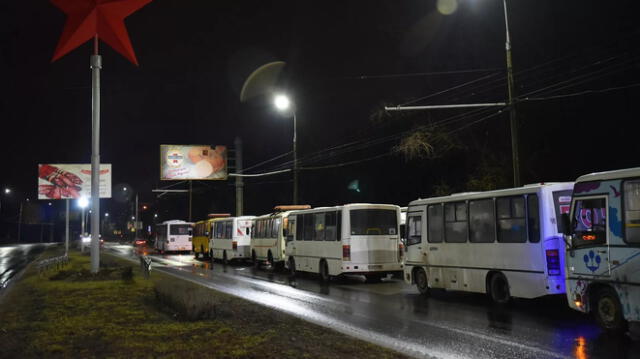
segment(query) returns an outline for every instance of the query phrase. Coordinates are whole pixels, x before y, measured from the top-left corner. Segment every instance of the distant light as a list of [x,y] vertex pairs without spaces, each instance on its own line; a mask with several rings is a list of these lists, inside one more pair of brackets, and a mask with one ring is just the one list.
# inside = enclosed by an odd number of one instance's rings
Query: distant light
[[144,204],[142,208],[144,209],[142,210],[146,210],[149,208],[145,205]]
[[135,220],[135,217],[133,216],[132,215],[131,220]]
[[28,197],[26,200],[28,203],[30,201]]
[[9,188],[5,188],[4,191],[5,194],[9,194],[11,193],[11,189]]
[[87,197],[80,197],[78,200],[78,206],[81,208],[85,208],[89,205],[89,201]]
[[[52,203],[50,202],[47,203],[49,204],[47,205],[52,206]],[[28,202],[28,199],[27,200]]]
[[154,218],[157,218],[158,216],[157,212],[155,215],[154,213]]
[[454,13],[457,9],[458,7],[458,1],[456,0],[437,0],[437,4],[436,5],[437,9],[441,14],[446,15],[450,15]]
[[109,217],[109,213],[105,213],[105,217]]
[[123,191],[127,191],[127,187],[123,187]]
[[281,94],[274,96],[274,104],[277,109],[283,111],[283,110],[287,110],[290,106],[290,102],[289,98],[285,95]]

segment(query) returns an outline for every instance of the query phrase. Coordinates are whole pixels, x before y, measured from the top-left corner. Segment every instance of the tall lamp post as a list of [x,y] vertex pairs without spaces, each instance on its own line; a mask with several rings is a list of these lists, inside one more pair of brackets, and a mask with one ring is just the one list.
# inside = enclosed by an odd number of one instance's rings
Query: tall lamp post
[[298,204],[298,172],[297,149],[297,124],[295,106],[291,102],[288,96],[284,94],[277,94],[274,98],[274,104],[277,110],[284,113],[290,111],[292,115],[293,119],[293,195],[292,193],[293,201],[292,205]]

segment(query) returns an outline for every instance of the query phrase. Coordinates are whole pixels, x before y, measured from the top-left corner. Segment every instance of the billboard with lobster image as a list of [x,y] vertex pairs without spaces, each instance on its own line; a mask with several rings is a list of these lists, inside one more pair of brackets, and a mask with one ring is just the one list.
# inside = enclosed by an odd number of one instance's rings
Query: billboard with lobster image
[[[90,198],[91,194],[91,164],[38,164],[38,199],[44,200],[57,199],[68,199],[84,197]],[[111,164],[101,164],[99,177],[100,183],[100,198],[111,198],[111,174],[112,176]]]

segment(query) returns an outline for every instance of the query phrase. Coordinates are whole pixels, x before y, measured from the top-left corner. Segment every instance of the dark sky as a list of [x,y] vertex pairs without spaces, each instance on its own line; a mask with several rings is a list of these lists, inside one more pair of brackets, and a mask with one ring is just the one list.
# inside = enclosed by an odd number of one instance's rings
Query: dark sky
[[[500,0],[458,0],[458,10],[447,16],[438,13],[436,0],[370,1],[258,1],[156,0],[125,20],[140,64],[138,68],[103,44],[101,162],[113,164],[114,193],[124,184],[132,186],[162,219],[187,217],[186,195],[167,195],[157,200],[151,189],[172,184],[158,181],[159,144],[220,144],[232,147],[235,136],[243,138],[245,168],[291,150],[292,121],[275,113],[265,97],[241,103],[238,96],[245,78],[260,65],[279,59],[287,63],[279,85],[293,93],[297,109],[299,154],[302,167],[327,166],[382,156],[342,167],[301,171],[300,188],[301,201],[316,206],[356,202],[382,202],[406,205],[410,200],[431,195],[442,184],[454,191],[465,191],[470,179],[487,172],[511,176],[509,124],[507,112],[486,119],[499,109],[443,110],[371,118],[385,104],[401,104],[447,90],[413,105],[504,101],[506,96],[503,7]],[[638,166],[639,142],[636,134],[640,88],[640,25],[636,1],[508,0],[521,142],[522,182],[569,181],[584,173]],[[37,163],[90,163],[90,44],[86,44],[54,63],[50,61],[66,17],[47,1],[5,0],[0,5],[0,118],[4,126],[0,136],[0,153],[4,154],[0,185],[14,188],[25,197],[36,198]],[[417,126],[441,122],[454,116],[453,121],[437,127],[458,145],[438,159],[408,160],[390,151]],[[285,174],[246,180],[245,213],[262,214],[277,204],[290,203],[291,175]],[[194,183],[194,219],[212,212],[234,212],[233,180]],[[289,156],[249,171],[254,173],[287,167]],[[104,209],[124,212],[127,205],[113,199],[103,201]],[[361,192],[347,189],[357,179]]]

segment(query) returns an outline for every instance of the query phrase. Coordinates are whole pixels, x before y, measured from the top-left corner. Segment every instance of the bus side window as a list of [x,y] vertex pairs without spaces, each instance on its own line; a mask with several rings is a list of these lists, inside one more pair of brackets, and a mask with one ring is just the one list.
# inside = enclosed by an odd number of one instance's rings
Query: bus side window
[[421,216],[412,216],[408,217],[408,228],[407,245],[412,245],[416,244],[421,243],[421,228],[422,230],[421,221]]
[[314,227],[313,218],[314,214],[306,214],[303,216],[304,220],[304,236],[303,240],[307,241],[312,240],[313,240],[314,232]]
[[624,186],[624,212],[625,234],[625,242],[636,244],[640,243],[640,180],[635,180],[633,181],[625,181]]
[[287,227],[287,231],[286,242],[293,241],[293,240],[295,236],[296,226],[296,219],[292,217],[289,217]]
[[324,241],[325,239],[325,213],[318,213],[314,214],[314,233],[313,240],[316,241]]
[[325,241],[336,241],[337,239],[337,229],[336,212],[327,212],[325,215]]
[[529,242],[534,243],[538,243],[540,240],[540,230],[539,211],[539,207],[538,196],[535,194],[531,194],[527,196],[527,225],[528,230]]
[[443,240],[444,231],[443,216],[443,207],[440,203],[436,205],[430,205],[428,208],[428,222],[427,220],[428,235],[427,240],[431,243],[441,243]]
[[515,197],[500,197],[496,199],[496,208],[498,227],[498,242],[505,243],[525,243],[527,240],[527,236],[525,218],[525,202],[524,197],[520,196]]
[[299,241],[299,240],[303,240],[305,235],[303,224],[303,219],[305,215],[297,215],[296,220],[296,234],[294,240]]

